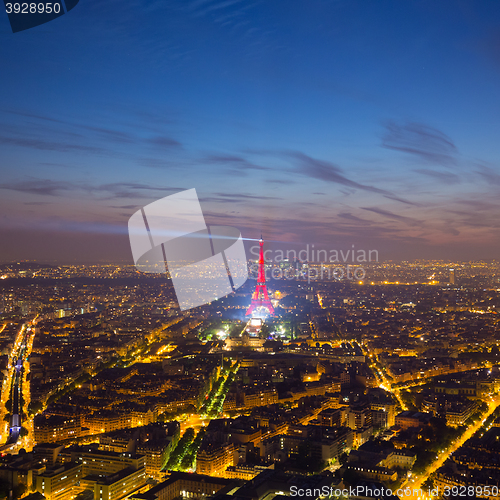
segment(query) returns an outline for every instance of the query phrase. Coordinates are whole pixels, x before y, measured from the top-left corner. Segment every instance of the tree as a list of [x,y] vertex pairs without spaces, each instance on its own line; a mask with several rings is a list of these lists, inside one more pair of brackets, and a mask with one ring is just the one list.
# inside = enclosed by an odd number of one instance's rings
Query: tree
[[434,486],[434,482],[432,478],[430,477],[429,477],[422,483],[421,488],[427,490],[432,489]]
[[28,412],[34,415],[35,414],[43,409],[43,404],[40,402],[37,401],[33,401],[29,404],[28,408]]
[[267,339],[269,335],[269,326],[265,323],[264,323],[261,328],[259,333],[259,337],[262,339]]
[[182,437],[177,444],[177,445],[170,455],[163,469],[170,470],[176,470],[179,466],[182,460],[188,449],[188,447],[192,441],[195,435],[195,432],[193,428],[188,428]]

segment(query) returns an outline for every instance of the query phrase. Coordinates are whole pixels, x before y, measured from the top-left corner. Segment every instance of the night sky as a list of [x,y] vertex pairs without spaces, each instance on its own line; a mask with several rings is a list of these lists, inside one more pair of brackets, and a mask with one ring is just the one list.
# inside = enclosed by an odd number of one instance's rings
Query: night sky
[[500,242],[500,10],[498,1],[371,1],[129,0],[82,0],[70,13],[39,27],[12,34],[6,14],[0,12],[0,262],[25,259],[64,262],[116,261],[133,263],[127,234],[127,219],[141,206],[184,189],[197,188],[207,223],[237,226],[245,238],[265,237],[279,247],[301,249],[307,244],[329,249],[351,248],[378,249],[380,259],[498,259]]

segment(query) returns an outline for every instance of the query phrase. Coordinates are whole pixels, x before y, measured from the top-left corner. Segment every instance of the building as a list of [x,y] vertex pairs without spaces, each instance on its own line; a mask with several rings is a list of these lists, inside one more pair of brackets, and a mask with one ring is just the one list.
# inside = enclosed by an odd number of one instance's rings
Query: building
[[339,458],[344,453],[350,450],[353,446],[354,437],[351,429],[347,427],[327,427],[312,425],[307,426],[297,426],[296,429],[289,429],[289,434],[276,436],[261,443],[261,455],[268,460],[280,461],[287,457],[297,455],[300,451],[302,445],[307,442],[311,449],[312,456],[317,459],[328,461]]
[[328,408],[321,411],[318,416],[321,425],[330,426],[340,426],[342,423],[342,413],[341,409],[337,408]]
[[141,494],[136,494],[130,497],[130,500],[173,500],[180,497],[187,498],[208,498],[225,488],[231,489],[239,484],[236,480],[213,477],[207,475],[178,472],[172,472],[169,478],[146,492]]
[[99,449],[123,454],[125,453],[143,455],[146,457],[146,471],[148,475],[158,480],[162,479],[164,475],[161,471],[171,452],[175,448],[180,436],[180,426],[178,422],[174,421],[166,423],[158,423],[147,426],[136,428],[120,430],[107,434],[101,434],[99,437]]
[[[224,473],[224,477],[231,479],[239,479],[247,481],[251,480],[259,474],[268,467],[264,466],[254,465],[237,465],[233,466],[229,466]],[[268,468],[274,468],[274,463],[273,465]]]
[[43,473],[36,477],[36,490],[45,496],[46,500],[66,500],[75,496],[78,491],[78,484],[81,480],[83,475],[82,473],[83,469],[82,465],[71,462],[58,467],[48,469]]
[[[119,453],[96,450],[86,447],[74,447],[78,449],[69,449],[70,462],[81,464],[83,468],[82,471],[85,476],[95,474],[108,476],[127,468],[131,467],[136,470],[141,469],[146,467],[146,457],[141,455],[134,455],[130,453]],[[68,456],[68,451],[60,454],[62,459]]]
[[348,463],[346,468],[353,471],[362,478],[372,480],[384,482],[391,482],[396,481],[398,476],[397,472],[386,467],[382,467],[369,464],[355,463]]
[[83,489],[94,491],[94,499],[118,500],[132,493],[145,485],[147,477],[145,468],[135,470],[133,467],[130,467],[108,476],[103,476],[96,474],[85,476],[82,480],[82,485]]
[[142,411],[137,409],[133,410],[117,412],[105,410],[85,416],[84,421],[84,425],[90,429],[90,435],[110,432],[121,429],[148,425],[157,421],[157,408],[144,408]]
[[449,269],[449,284],[454,285],[455,283],[455,270],[453,269]]
[[82,437],[82,429],[79,416],[69,417],[65,417],[56,415],[52,415],[48,417],[41,415],[37,415],[34,420],[34,435],[36,443],[56,443],[68,439]]
[[475,397],[477,392],[477,384],[469,384],[453,382],[449,382],[447,383],[439,383],[435,385],[434,390],[435,394],[457,395],[461,395],[469,397]]
[[[393,401],[382,402],[378,401],[371,401],[370,406],[372,413],[372,422],[375,427],[383,427],[381,428],[391,427],[395,425],[395,418],[396,414],[395,410],[396,406]],[[377,420],[377,423],[374,421]],[[386,425],[379,425],[384,424]]]
[[203,443],[197,454],[197,465],[196,469],[200,474],[204,474],[216,476],[222,475],[226,468],[234,465],[234,456],[235,448],[232,443]]
[[259,406],[265,406],[277,403],[278,401],[278,394],[275,388],[269,388],[260,390],[252,391],[246,391],[242,394],[240,396],[242,400],[242,406],[245,408],[251,408]]
[[357,406],[353,406],[348,408],[346,415],[346,425],[354,430],[363,428],[372,424],[372,413],[370,408],[366,405],[359,405]]
[[407,470],[412,468],[416,460],[416,455],[406,451],[402,450],[395,450],[386,455],[388,456],[377,464],[377,465],[386,467],[390,469],[403,469]]
[[468,401],[466,402],[453,404],[446,408],[445,414],[446,422],[448,426],[456,427],[465,425],[468,419],[474,414],[478,407],[478,403],[475,401]]
[[373,434],[373,426],[369,425],[354,430],[353,437],[353,446],[358,447],[368,441]]
[[405,430],[414,427],[419,428],[427,425],[432,415],[427,413],[416,412],[408,411],[404,411],[396,416],[395,421],[395,425],[399,426],[403,430]]

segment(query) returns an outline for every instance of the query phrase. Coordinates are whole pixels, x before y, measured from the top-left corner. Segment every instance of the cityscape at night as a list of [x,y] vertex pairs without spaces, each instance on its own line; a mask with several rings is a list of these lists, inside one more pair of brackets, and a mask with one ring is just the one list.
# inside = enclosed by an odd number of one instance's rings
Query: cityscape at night
[[500,70],[500,8],[496,0],[310,0],[105,0],[60,0],[25,3],[6,2],[0,21],[2,72],[0,114],[0,500],[323,500],[497,500],[500,496]]

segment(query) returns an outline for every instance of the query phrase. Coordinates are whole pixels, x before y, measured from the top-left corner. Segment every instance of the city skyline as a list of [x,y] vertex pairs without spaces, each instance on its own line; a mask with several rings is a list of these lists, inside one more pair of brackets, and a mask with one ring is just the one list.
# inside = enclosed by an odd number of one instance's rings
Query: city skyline
[[3,68],[0,142],[2,149],[0,189],[0,261],[35,260],[42,262],[132,262],[125,223],[135,210],[164,196],[196,187],[207,223],[238,226],[244,238],[257,239],[261,232],[273,248],[292,249],[314,244],[326,249],[377,249],[380,261],[426,259],[464,260],[493,259],[498,257],[500,207],[496,196],[500,182],[498,138],[499,75],[498,26],[500,15],[493,2],[409,2],[405,4],[319,1],[303,4],[197,0],[192,2],[136,2],[125,7],[116,1],[97,6],[83,1],[67,15],[31,30],[11,34],[6,15],[0,17]]
[[[182,312],[166,279],[139,280],[130,266],[21,267],[1,276],[0,341],[2,373],[1,422],[2,469],[14,474],[0,486],[12,490],[14,499],[35,491],[49,499],[109,496],[113,500],[147,500],[184,498],[216,495],[217,487],[200,496],[200,483],[230,486],[235,497],[272,477],[271,486],[253,498],[263,500],[268,494],[293,496],[291,483],[303,486],[319,480],[339,498],[340,479],[348,492],[368,480],[398,496],[424,499],[447,498],[450,478],[462,488],[472,488],[480,499],[486,488],[498,488],[497,442],[500,431],[500,384],[498,322],[500,266],[479,264],[462,267],[456,280],[447,266],[379,265],[372,282],[299,278],[269,281],[269,314],[247,313],[256,283],[247,282],[234,295]],[[387,280],[393,271],[408,282]],[[275,480],[284,483],[277,494]]]
[[259,0],[42,0],[36,3],[5,3],[6,15],[0,15],[2,77],[0,92],[0,500],[263,500],[344,498],[411,500],[497,499],[500,487],[500,161],[499,141],[500,10],[495,0],[313,0],[309,1]]

